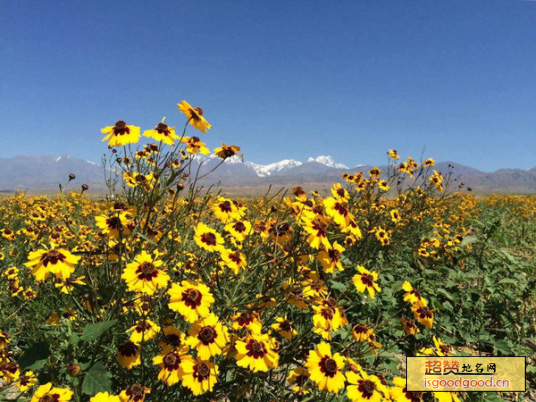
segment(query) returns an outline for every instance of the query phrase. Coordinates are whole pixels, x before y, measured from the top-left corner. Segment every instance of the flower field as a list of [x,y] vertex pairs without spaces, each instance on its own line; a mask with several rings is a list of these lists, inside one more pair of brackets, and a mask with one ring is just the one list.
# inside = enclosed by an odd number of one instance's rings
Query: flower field
[[[78,401],[320,401],[521,400],[531,394],[461,393],[409,393],[405,387],[405,357],[423,355],[527,356],[527,390],[536,387],[536,317],[536,196],[475,196],[451,174],[434,170],[434,160],[402,159],[395,150],[389,150],[387,172],[376,168],[365,174],[346,175],[326,193],[306,192],[298,186],[285,194],[235,200],[197,186],[199,175],[189,164],[196,155],[211,153],[202,138],[211,127],[202,110],[183,101],[172,120],[180,121],[180,129],[167,125],[165,119],[146,132],[122,120],[101,130],[109,152],[103,163],[109,192],[105,200],[94,200],[87,186],[71,192],[75,171],[57,197],[15,195],[0,200],[0,400],[43,402]],[[223,161],[239,154],[239,146],[223,144],[212,152]]]

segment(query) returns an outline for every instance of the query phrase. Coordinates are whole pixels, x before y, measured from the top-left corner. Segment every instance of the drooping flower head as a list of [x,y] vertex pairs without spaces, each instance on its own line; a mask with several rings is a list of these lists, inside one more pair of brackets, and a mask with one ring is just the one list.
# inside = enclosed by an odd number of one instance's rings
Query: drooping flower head
[[199,107],[193,107],[187,102],[184,99],[181,103],[177,104],[179,110],[187,116],[190,125],[204,133],[212,127],[206,120],[203,116],[203,110]]

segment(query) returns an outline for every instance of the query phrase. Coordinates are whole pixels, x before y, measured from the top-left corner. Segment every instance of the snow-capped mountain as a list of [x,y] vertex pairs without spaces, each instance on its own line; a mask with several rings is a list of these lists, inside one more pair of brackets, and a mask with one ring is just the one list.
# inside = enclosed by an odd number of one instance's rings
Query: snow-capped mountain
[[308,158],[307,162],[315,162],[323,164],[329,167],[332,167],[340,169],[347,169],[349,168],[345,165],[341,163],[336,163],[331,156],[326,156],[322,155],[315,158],[311,157]]
[[245,164],[253,169],[259,177],[265,177],[270,176],[274,173],[278,173],[287,169],[302,165],[302,163],[298,161],[294,160],[282,160],[282,161],[266,165],[262,165],[249,162],[245,162]]
[[[253,188],[270,185],[286,187],[311,184],[318,185],[328,185],[341,180],[341,174],[346,172],[351,173],[358,171],[367,172],[372,166],[360,166],[349,169],[327,156],[319,156],[302,162],[295,160],[286,160],[264,165],[254,163],[235,156],[222,163],[219,157],[211,156],[195,156],[192,175],[199,173],[199,184],[209,187],[215,184],[227,187]],[[98,164],[66,155],[59,156],[44,155],[42,156],[20,156],[9,158],[0,158],[0,192],[10,192],[20,189],[39,191],[58,190],[58,183],[65,183],[70,173],[76,174],[76,178],[68,187],[76,190],[82,183],[90,186],[91,191],[97,192],[105,190],[102,168]],[[452,162],[438,162],[435,167],[438,171],[447,172],[449,165],[454,165],[454,177],[479,192],[536,192],[536,168],[527,170],[515,169],[502,169],[488,173]],[[384,171],[385,166],[377,166]]]

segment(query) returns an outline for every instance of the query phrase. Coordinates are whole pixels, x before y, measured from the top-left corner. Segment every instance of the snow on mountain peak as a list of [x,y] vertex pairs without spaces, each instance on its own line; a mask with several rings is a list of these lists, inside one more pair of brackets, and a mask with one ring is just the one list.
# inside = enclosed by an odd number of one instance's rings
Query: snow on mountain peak
[[307,162],[315,162],[323,164],[329,167],[339,168],[344,169],[348,169],[348,167],[343,164],[339,163],[336,163],[331,156],[320,155],[315,158],[311,157],[308,158]]
[[278,172],[286,168],[290,168],[299,166],[303,163],[295,160],[282,160],[282,161],[266,165],[261,165],[250,162],[246,162],[246,166],[247,165],[254,169],[259,177],[264,177],[269,176],[273,173]]

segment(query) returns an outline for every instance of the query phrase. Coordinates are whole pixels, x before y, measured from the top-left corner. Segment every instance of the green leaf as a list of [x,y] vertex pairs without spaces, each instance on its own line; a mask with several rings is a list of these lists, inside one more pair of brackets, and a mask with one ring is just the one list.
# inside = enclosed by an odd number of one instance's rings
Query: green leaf
[[28,349],[24,353],[19,361],[19,365],[22,370],[39,370],[44,367],[47,362],[49,355],[49,350],[48,345],[44,342],[39,342],[34,344]]
[[101,335],[116,324],[117,320],[113,319],[115,320],[111,320],[99,323],[93,324],[89,324],[84,327],[80,340],[88,342],[98,339]]
[[341,282],[331,281],[331,287],[336,290],[343,292],[347,290],[347,286]]
[[96,362],[91,368],[85,375],[82,385],[82,393],[89,395],[94,395],[100,392],[111,392],[111,387],[110,374],[101,362]]
[[467,236],[462,240],[461,245],[462,247],[468,245],[468,244],[472,244],[478,241],[478,238],[475,236]]

